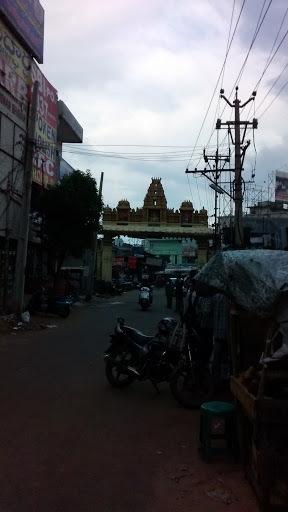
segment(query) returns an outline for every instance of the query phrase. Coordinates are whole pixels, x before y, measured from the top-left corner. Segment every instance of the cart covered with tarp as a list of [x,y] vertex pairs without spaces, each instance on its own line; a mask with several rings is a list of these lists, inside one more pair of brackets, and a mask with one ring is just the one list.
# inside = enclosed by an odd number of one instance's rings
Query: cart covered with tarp
[[194,279],[195,288],[198,294],[207,296],[222,292],[230,299],[229,324],[229,342],[232,366],[231,389],[237,404],[240,446],[246,473],[250,478],[259,498],[263,510],[288,510],[288,480],[287,476],[288,458],[288,252],[268,250],[245,250],[218,253],[203,267]]
[[199,290],[199,294],[212,294],[218,292],[223,292],[227,297],[247,311],[264,318],[271,318],[277,316],[279,308],[288,295],[288,252],[283,251],[263,250],[252,250],[242,251],[223,252],[216,254],[200,271],[195,277],[194,281]]

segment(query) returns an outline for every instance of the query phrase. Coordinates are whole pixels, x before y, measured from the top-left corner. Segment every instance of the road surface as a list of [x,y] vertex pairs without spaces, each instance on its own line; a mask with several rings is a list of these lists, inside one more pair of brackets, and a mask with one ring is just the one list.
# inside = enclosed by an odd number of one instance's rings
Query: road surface
[[161,386],[161,394],[157,394],[149,382],[133,384],[131,388],[123,390],[112,389],[105,380],[103,354],[118,316],[123,316],[128,324],[141,329],[147,334],[154,334],[159,320],[172,312],[165,309],[164,289],[154,291],[154,303],[148,311],[143,312],[137,303],[138,291],[133,291],[108,300],[76,305],[69,319],[47,318],[47,323],[58,327],[26,334],[11,335],[0,343],[1,417],[1,437],[0,442],[1,468],[0,512],[176,512],[191,511],[220,512],[226,507],[225,501],[230,501],[229,512],[250,512],[258,510],[248,483],[244,480],[241,468],[232,461],[229,455],[208,464],[202,463],[197,452],[197,439],[199,427],[199,412],[184,410],[173,400],[166,385]]

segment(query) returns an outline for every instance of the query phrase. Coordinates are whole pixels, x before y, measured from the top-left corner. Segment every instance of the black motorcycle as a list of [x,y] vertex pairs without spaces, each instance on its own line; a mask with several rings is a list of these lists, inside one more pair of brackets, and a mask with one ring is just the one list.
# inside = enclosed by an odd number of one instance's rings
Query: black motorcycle
[[111,342],[109,348],[105,351],[106,372],[106,376],[109,382],[113,387],[122,388],[130,385],[134,380],[150,380],[158,392],[157,384],[161,382],[169,382],[174,369],[180,360],[181,354],[177,348],[169,345],[169,339],[177,323],[173,318],[165,318],[160,321],[158,327],[158,333],[154,336],[147,336],[138,330],[132,327],[126,326],[123,318],[118,318],[115,332],[111,337]]
[[207,343],[206,339],[201,339],[197,331],[194,328],[186,329],[184,324],[176,334],[180,339],[178,344],[181,348],[182,357],[178,365],[174,370],[170,380],[170,389],[172,394],[179,404],[187,408],[192,409],[199,408],[202,403],[212,400],[214,393],[213,379],[209,370],[208,364],[210,357],[210,349],[205,349],[205,343]]
[[31,315],[36,312],[52,313],[64,318],[68,317],[70,313],[70,307],[73,302],[73,298],[70,296],[61,297],[57,296],[49,296],[45,288],[43,287],[38,290],[34,292],[25,308],[25,311],[29,311]]

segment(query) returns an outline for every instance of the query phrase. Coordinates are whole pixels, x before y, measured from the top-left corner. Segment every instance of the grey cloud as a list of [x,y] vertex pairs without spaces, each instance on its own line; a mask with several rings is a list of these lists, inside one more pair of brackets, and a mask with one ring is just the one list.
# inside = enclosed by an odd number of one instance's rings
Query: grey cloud
[[[263,22],[253,46],[254,49],[258,49],[269,53],[273,44],[288,6],[287,4],[287,0],[278,0],[272,3]],[[243,16],[241,24],[241,30],[237,30],[237,37],[248,50],[253,37],[263,4],[263,0],[254,0],[246,2],[243,12]],[[275,49],[288,28],[288,14],[287,14],[277,43]],[[279,50],[279,54],[286,55],[287,51],[287,40]],[[262,17],[268,5],[268,1],[263,10]]]

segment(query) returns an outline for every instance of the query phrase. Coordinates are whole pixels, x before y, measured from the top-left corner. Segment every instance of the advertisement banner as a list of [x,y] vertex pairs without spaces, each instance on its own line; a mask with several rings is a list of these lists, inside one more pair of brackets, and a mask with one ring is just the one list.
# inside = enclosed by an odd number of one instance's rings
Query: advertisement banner
[[7,92],[4,89],[0,90],[0,98],[1,112],[5,115],[11,120],[24,130],[26,130],[27,124],[27,116],[28,106],[27,102],[21,104]]
[[128,257],[128,267],[131,269],[136,269],[137,265],[137,257]]
[[37,60],[39,64],[43,64],[44,22],[44,10],[39,1],[40,0],[1,0],[0,12],[12,26],[25,46],[33,56]]
[[162,265],[162,259],[155,258],[151,257],[146,257],[146,265],[153,266],[161,267]]
[[115,263],[113,263],[117,266],[121,266],[121,268],[124,264],[124,258],[122,257],[115,257]]
[[288,203],[288,172],[276,171],[275,193],[275,201],[282,201]]
[[30,98],[30,89],[31,69],[32,59],[23,48],[5,25],[0,19],[0,84],[3,88],[0,99],[5,114],[24,129],[26,129],[28,101]]
[[39,82],[39,91],[37,105],[37,110],[35,131],[36,149],[34,157],[33,174],[33,180],[44,187],[54,184],[56,179],[56,155],[57,133],[57,90],[51,85],[38,67],[34,61],[32,64],[32,93],[33,89],[33,85],[36,80]]

